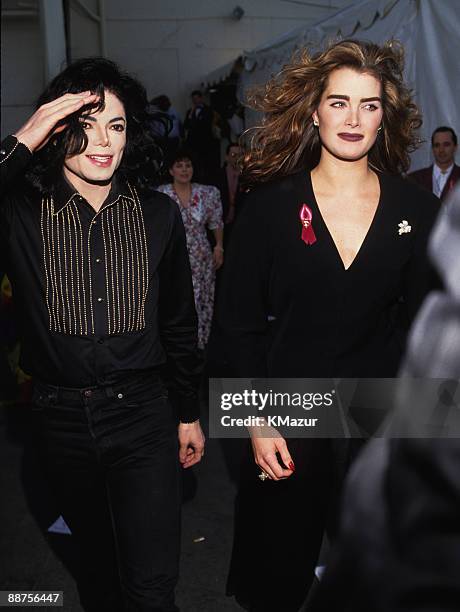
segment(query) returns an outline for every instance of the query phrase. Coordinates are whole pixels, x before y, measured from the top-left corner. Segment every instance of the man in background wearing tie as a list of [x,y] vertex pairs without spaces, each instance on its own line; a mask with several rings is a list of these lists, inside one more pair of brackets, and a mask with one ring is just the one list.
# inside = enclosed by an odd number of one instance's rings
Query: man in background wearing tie
[[433,165],[411,173],[407,176],[412,180],[418,183],[425,188],[431,191],[443,201],[452,190],[459,179],[460,181],[460,166],[455,164],[455,156],[457,149],[457,136],[455,132],[452,128],[443,126],[436,128],[432,135],[432,149],[435,161]]

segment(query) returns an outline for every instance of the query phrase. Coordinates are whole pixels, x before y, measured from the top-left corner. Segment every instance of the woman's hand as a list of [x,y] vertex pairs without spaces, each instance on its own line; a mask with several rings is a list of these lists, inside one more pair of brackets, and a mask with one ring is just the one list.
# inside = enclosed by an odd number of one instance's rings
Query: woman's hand
[[218,245],[216,245],[213,250],[213,259],[214,267],[217,271],[222,265],[224,260],[224,252],[223,248]]
[[63,131],[67,126],[66,124],[56,125],[66,117],[86,105],[95,102],[98,98],[97,94],[93,94],[89,91],[74,94],[69,93],[39,107],[23,126],[14,134],[19,141],[28,147],[31,153],[41,148],[48,142],[52,135]]
[[205,438],[199,422],[199,420],[192,423],[179,423],[178,429],[179,447],[179,459],[183,468],[188,468],[202,460],[204,453],[204,448]]
[[[295,470],[294,463],[287,447],[286,441],[274,427],[267,426],[261,427],[252,427],[248,428],[250,433],[253,451],[256,464],[274,480],[279,480],[287,478],[291,476]],[[277,456],[278,452],[285,467],[279,463]],[[266,437],[268,433],[272,437]]]

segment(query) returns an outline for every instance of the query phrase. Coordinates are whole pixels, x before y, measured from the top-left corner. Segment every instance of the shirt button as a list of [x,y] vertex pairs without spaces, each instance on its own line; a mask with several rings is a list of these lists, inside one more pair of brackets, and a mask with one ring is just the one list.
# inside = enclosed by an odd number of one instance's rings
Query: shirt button
[[95,262],[96,260],[96,263],[101,263],[101,259],[100,258],[96,258]]
[[84,396],[87,397],[91,397],[92,393],[92,390],[88,389],[84,391]]
[[0,155],[5,155],[6,153],[7,152],[3,149],[0,150]]
[[100,303],[103,302],[103,298],[99,297],[98,299],[97,297],[97,301]]
[[104,345],[104,341],[102,338],[98,340],[98,343],[102,345],[103,343]]
[[123,400],[123,394],[121,393],[120,392],[117,396],[117,398],[121,400],[122,398]]
[[95,220],[93,220],[92,223],[92,225],[97,225],[97,221]]

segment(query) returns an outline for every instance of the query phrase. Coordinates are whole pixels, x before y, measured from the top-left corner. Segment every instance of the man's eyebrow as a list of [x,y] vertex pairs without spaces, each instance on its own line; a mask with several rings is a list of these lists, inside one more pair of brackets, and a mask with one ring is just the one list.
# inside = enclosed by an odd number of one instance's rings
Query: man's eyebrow
[[[344,95],[336,94],[332,94],[327,96],[327,99],[339,99],[349,101],[351,97]],[[362,102],[367,102],[376,101],[381,102],[381,98],[377,96],[378,97],[363,98],[359,101]]]
[[[88,120],[93,122],[97,122],[97,119],[94,117],[90,115],[85,115],[81,117],[85,120]],[[116,122],[121,120],[125,122],[126,124],[126,120],[124,117],[120,116],[118,117],[116,117],[110,120],[108,123],[111,123]]]

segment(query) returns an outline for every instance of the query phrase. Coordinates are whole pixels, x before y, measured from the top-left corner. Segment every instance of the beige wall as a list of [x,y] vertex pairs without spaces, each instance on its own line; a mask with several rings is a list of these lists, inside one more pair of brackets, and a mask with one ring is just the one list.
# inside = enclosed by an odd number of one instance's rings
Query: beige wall
[[[72,59],[103,53],[137,75],[146,86],[149,97],[165,92],[179,111],[184,112],[189,103],[188,93],[203,82],[209,72],[234,59],[244,50],[249,50],[303,24],[309,24],[323,18],[350,4],[354,0],[316,0],[309,3],[302,0],[81,0],[71,0],[71,19],[70,46]],[[31,110],[33,101],[43,88],[43,51],[38,17],[18,18],[9,16],[2,18],[2,136],[10,132]],[[237,4],[244,9],[246,15],[239,21],[233,20],[230,15]],[[102,25],[96,18],[101,9],[105,15]],[[14,8],[14,0],[1,3]]]
[[[183,112],[189,103],[189,94],[191,90],[201,85],[208,73],[234,59],[242,52],[264,43],[302,24],[312,23],[331,14],[341,7],[351,4],[353,0],[317,0],[310,5],[279,0],[130,0],[114,0],[106,3],[108,55],[142,78],[150,97],[164,92],[169,95],[177,109]],[[246,12],[239,22],[231,18],[232,11],[238,4]]]
[[31,113],[36,99],[44,86],[44,55],[39,24],[38,11],[31,11],[16,15],[11,8],[9,15],[2,10],[1,39],[1,131],[2,137],[16,129],[23,120]]

